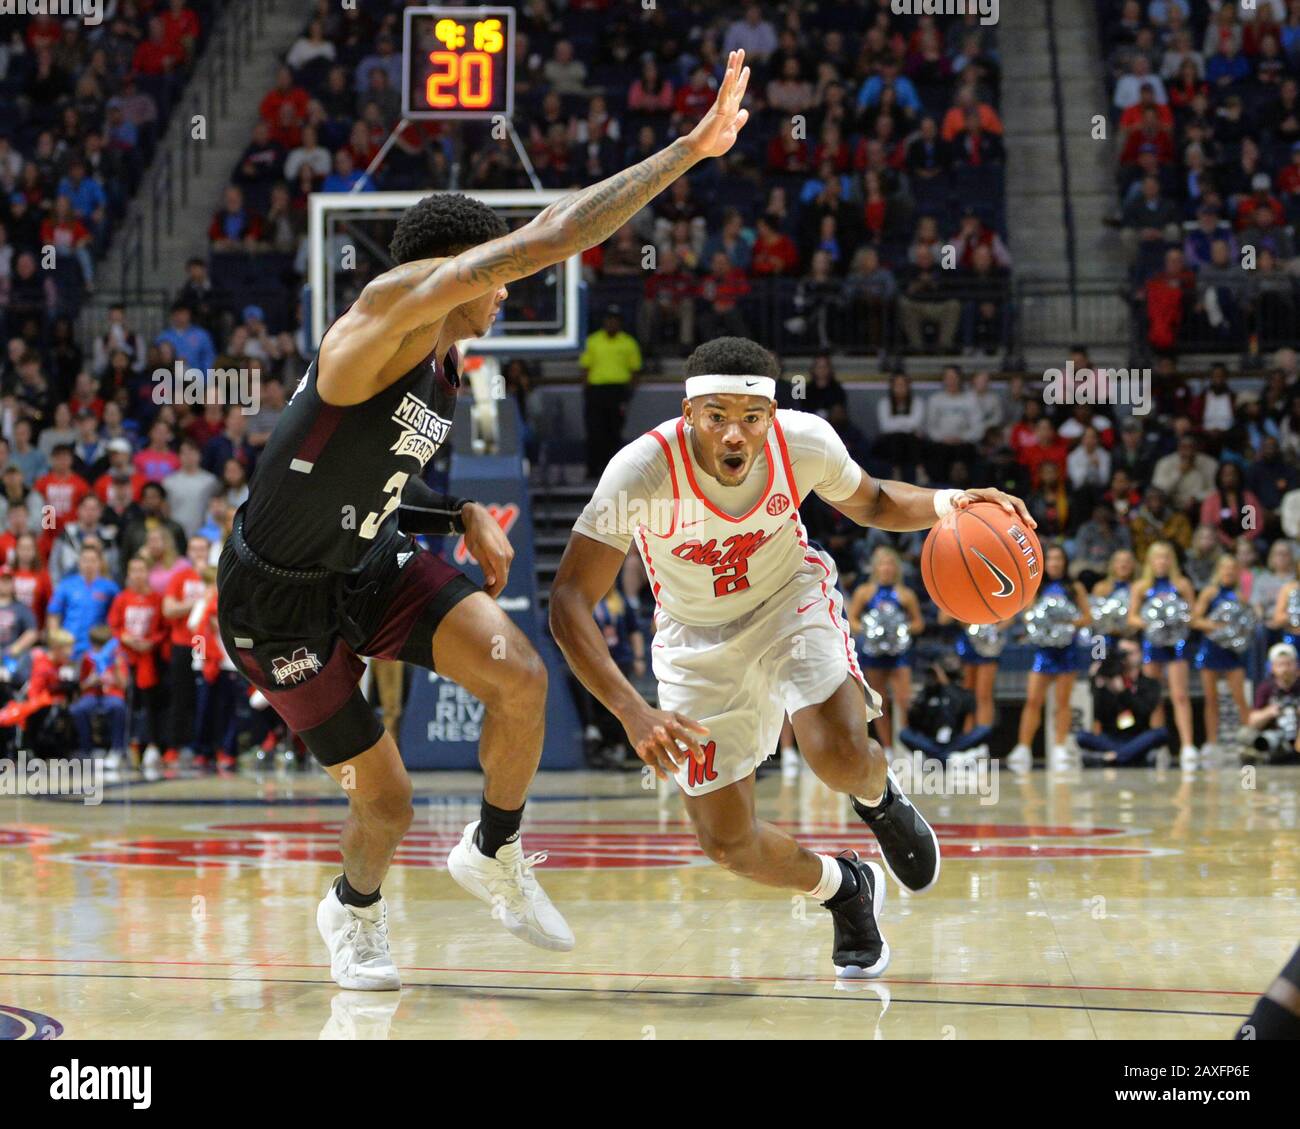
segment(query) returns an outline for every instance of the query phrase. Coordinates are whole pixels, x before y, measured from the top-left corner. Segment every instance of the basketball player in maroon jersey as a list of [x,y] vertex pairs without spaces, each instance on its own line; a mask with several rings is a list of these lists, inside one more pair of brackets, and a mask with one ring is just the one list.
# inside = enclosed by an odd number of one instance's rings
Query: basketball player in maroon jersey
[[[513,282],[601,243],[694,164],[729,151],[749,114],[741,106],[749,76],[742,51],[732,52],[715,103],[693,131],[634,167],[552,204],[514,233],[484,205],[455,194],[426,197],[398,221],[391,249],[399,265],[367,284],[358,300],[331,326],[267,445],[223,552],[219,570],[219,622],[226,649],[237,667],[260,689],[349,797],[342,838],[343,871],[318,907],[317,925],[330,951],[332,978],[344,988],[381,990],[401,987],[389,949],[381,882],[412,819],[412,788],[398,750],[358,688],[364,656],[397,659],[437,671],[473,693],[486,706],[479,752],[485,776],[481,818],[470,824],[447,860],[454,879],[485,902],[510,933],[546,949],[572,949],[573,933],[538,884],[518,839],[522,810],[542,749],[546,686],[544,663],[495,602],[506,583],[513,550],[490,512],[475,502],[436,495],[423,483],[421,471],[448,437],[459,380],[455,341],[487,334]],[[487,579],[483,590],[414,541],[413,535],[461,533]]]

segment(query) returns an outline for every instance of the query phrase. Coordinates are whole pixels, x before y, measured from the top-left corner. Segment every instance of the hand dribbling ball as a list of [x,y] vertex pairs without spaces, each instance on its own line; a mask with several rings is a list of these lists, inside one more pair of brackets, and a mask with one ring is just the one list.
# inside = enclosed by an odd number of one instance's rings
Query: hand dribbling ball
[[1042,551],[1038,538],[1018,514],[1010,513],[994,502],[977,502],[964,509],[955,509],[931,529],[921,553],[921,570],[925,587],[936,605],[953,618],[966,624],[991,624],[1006,621],[1021,612],[1036,596],[1042,577]]

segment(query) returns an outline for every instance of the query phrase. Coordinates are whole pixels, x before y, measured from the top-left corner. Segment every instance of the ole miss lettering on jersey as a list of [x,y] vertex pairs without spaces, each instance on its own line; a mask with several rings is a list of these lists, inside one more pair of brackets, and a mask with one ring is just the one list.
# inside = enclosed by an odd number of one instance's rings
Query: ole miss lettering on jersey
[[773,536],[762,529],[752,532],[734,534],[724,539],[720,547],[715,537],[703,543],[697,540],[687,541],[671,550],[674,557],[711,568],[717,579],[714,585],[715,596],[725,595],[749,587],[747,575],[749,558]]
[[722,511],[701,488],[691,456],[684,419],[668,422],[651,431],[667,463],[675,501],[671,528],[661,533],[642,522],[636,529],[636,542],[644,560],[658,604],[668,615],[690,624],[709,625],[729,622],[751,611],[796,575],[804,565],[808,539],[798,515],[799,496],[780,421],[774,422],[767,439],[763,464],[757,472],[766,476],[763,490],[747,512],[735,515]]

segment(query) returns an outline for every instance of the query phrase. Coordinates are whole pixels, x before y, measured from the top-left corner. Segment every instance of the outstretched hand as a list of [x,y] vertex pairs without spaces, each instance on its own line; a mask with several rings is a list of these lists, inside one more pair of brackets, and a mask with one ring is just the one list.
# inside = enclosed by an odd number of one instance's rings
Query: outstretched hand
[[737,50],[730,53],[726,72],[713,105],[686,139],[702,158],[722,156],[731,148],[749,117],[749,111],[741,108],[751,72],[744,64],[744,50]]

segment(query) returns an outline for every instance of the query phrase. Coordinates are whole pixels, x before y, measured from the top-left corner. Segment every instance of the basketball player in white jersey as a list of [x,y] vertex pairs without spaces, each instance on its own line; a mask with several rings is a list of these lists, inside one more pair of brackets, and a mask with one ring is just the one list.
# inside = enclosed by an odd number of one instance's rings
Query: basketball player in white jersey
[[[837,857],[815,854],[754,814],[755,769],[775,750],[785,713],[790,715],[805,762],[828,787],[849,795],[855,810],[877,837],[883,860],[900,886],[917,893],[932,887],[940,873],[939,847],[931,827],[897,787],[880,746],[868,737],[868,721],[879,715],[880,697],[868,687],[856,660],[832,559],[809,543],[798,509],[810,491],[859,524],[900,532],[927,529],[946,513],[981,500],[996,502],[1033,525],[1021,501],[994,489],[933,491],[897,482],[877,481],[857,465],[830,424],[813,414],[775,409],[776,358],[752,341],[723,337],[698,347],[689,359],[682,414],[629,444],[611,461],[572,535],[551,591],[550,627],[575,675],[621,720],[636,754],[663,779],[676,778],[703,851],[715,862],[759,883],[805,892],[831,910],[835,929],[833,960],[840,977],[875,977],[883,973],[891,955],[878,927],[885,889],[881,868],[849,851]],[[653,658],[660,709],[646,703],[616,667],[591,614],[595,605],[614,582],[631,543],[641,552],[656,600]]]

